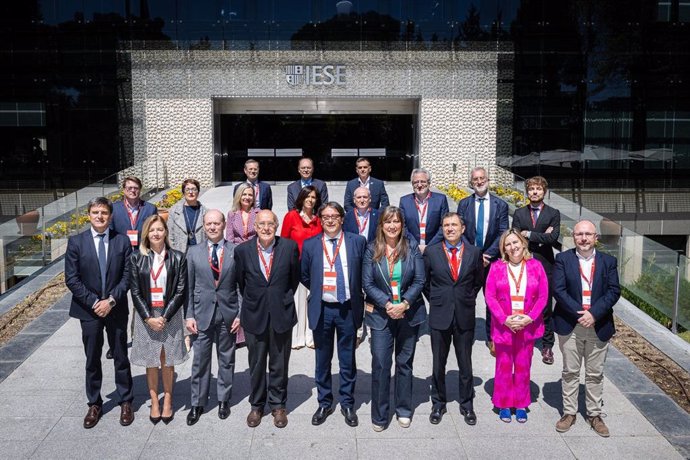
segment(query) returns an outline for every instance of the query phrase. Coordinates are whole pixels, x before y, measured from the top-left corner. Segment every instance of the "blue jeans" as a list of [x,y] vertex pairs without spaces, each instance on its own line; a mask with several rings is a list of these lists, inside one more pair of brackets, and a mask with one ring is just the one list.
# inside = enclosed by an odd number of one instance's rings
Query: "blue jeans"
[[381,330],[371,330],[372,376],[372,403],[371,408],[373,424],[384,426],[388,424],[389,416],[391,368],[393,352],[395,356],[395,412],[398,417],[411,417],[412,410],[413,363],[419,326],[411,326],[405,318],[398,320],[389,319],[385,328]]

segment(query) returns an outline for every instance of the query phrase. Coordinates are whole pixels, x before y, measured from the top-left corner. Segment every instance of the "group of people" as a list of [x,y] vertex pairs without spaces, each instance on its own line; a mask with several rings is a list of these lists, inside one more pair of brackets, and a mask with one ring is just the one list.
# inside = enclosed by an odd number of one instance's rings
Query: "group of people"
[[[507,204],[489,192],[489,174],[484,167],[473,168],[469,184],[474,193],[460,202],[456,212],[449,211],[446,196],[431,191],[431,173],[421,168],[411,171],[412,193],[401,197],[399,206],[391,206],[383,182],[371,176],[371,163],[364,157],[356,161],[357,178],[347,183],[343,206],[329,199],[326,183],[313,177],[313,161],[302,157],[297,168],[301,178],[288,186],[288,208],[278,237],[279,220],[272,210],[272,187],[258,179],[259,163],[249,159],[245,164],[246,180],[236,185],[230,213],[206,208],[198,201],[200,183],[190,178],[181,185],[185,199],[172,208],[167,222],[138,197],[142,182],[132,176],[123,180],[124,200],[113,204],[105,198],[95,198],[87,204],[91,229],[69,239],[65,262],[66,283],[73,294],[70,315],[80,320],[86,360],[86,389],[89,408],[83,427],[94,427],[101,416],[101,354],[105,330],[113,358],[123,426],[133,423],[131,362],[145,367],[151,402],[150,421],[169,423],[173,416],[174,366],[186,360],[192,341],[191,402],[186,424],[194,425],[203,413],[210,394],[212,349],[216,344],[218,416],[224,420],[230,413],[237,338],[242,334],[247,347],[251,385],[247,426],[258,427],[269,406],[276,428],[287,426],[288,368],[292,349],[314,348],[318,407],[311,424],[321,425],[337,405],[331,382],[331,362],[337,349],[339,373],[338,403],[347,426],[358,426],[354,395],[357,375],[356,350],[369,333],[371,353],[371,423],[376,432],[386,430],[394,413],[401,428],[410,427],[413,414],[413,365],[418,337],[429,332],[433,358],[430,423],[439,424],[447,410],[446,365],[452,344],[459,367],[459,405],[466,424],[476,425],[471,349],[475,340],[475,301],[482,288],[486,302],[486,343],[496,360],[492,400],[500,421],[526,423],[531,400],[530,371],[535,343],[540,339],[542,362],[553,365],[556,334],[562,356],[563,415],[555,429],[565,433],[576,421],[580,371],[584,361],[587,421],[600,436],[610,435],[602,419],[603,369],[609,340],[614,332],[612,309],[620,295],[615,258],[596,250],[597,234],[594,223],[580,220],[572,230],[574,249],[555,254],[561,229],[559,211],[543,203],[549,185],[543,177],[528,178],[525,185],[530,204],[515,211],[510,229]],[[128,290],[135,313],[131,357],[127,354]],[[159,399],[159,375],[163,382],[163,403]],[[393,402],[390,396],[393,362],[394,368]]]

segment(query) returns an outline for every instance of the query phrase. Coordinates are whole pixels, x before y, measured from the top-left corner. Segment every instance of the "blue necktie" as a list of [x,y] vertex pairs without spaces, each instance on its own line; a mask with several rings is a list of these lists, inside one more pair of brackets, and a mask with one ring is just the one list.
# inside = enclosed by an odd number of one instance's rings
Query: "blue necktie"
[[[342,304],[346,302],[345,282],[343,269],[340,257],[339,251],[335,259],[336,283],[336,295],[338,302]],[[331,239],[333,253],[334,255],[336,250],[337,244],[337,239]]]
[[479,207],[477,216],[476,237],[475,241],[478,248],[482,249],[484,242],[484,202],[485,198],[478,198],[479,203]]
[[106,250],[104,238],[105,238],[105,233],[96,235],[100,238],[98,245],[98,256],[99,266],[101,278],[101,299],[106,299],[106,267],[107,263],[106,256]]
[[212,262],[213,273],[213,277],[215,281],[218,281],[219,277],[219,262],[217,250],[218,248],[218,244],[216,243],[212,245],[213,247],[211,260]]

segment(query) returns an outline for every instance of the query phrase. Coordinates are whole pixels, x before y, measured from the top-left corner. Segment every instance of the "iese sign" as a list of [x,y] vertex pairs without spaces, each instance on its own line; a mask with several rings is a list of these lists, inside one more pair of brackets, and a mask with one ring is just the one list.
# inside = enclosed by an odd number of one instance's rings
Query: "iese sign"
[[286,82],[292,86],[302,85],[313,86],[336,85],[341,86],[346,84],[345,78],[346,66],[340,65],[286,65],[285,70]]

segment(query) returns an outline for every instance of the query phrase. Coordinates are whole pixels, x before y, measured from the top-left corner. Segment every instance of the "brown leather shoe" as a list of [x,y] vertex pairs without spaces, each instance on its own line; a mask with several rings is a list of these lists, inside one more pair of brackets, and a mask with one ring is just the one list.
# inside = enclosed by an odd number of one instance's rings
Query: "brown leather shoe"
[[542,360],[544,364],[551,365],[554,363],[554,357],[552,349],[548,348],[543,348],[541,352],[542,356]]
[[102,414],[102,409],[100,405],[95,404],[90,406],[86,415],[83,422],[84,429],[90,429],[96,426]]
[[561,418],[556,424],[556,432],[563,433],[569,431],[572,425],[574,425],[576,421],[576,415],[565,414]]
[[594,431],[599,435],[603,437],[609,437],[610,435],[609,430],[603,420],[599,415],[594,417],[589,417],[588,422]]
[[272,414],[274,418],[274,425],[278,428],[284,428],[288,423],[287,413],[285,408],[280,408],[272,410]]
[[261,410],[252,408],[248,415],[246,421],[248,426],[252,428],[257,427],[261,422],[261,421],[263,414]]
[[121,405],[120,424],[123,426],[127,426],[131,425],[134,420],[134,415],[131,406],[131,402],[123,402]]

